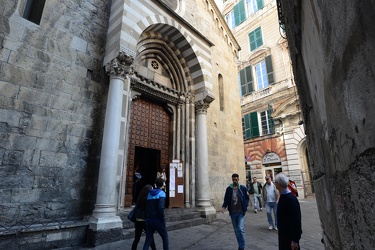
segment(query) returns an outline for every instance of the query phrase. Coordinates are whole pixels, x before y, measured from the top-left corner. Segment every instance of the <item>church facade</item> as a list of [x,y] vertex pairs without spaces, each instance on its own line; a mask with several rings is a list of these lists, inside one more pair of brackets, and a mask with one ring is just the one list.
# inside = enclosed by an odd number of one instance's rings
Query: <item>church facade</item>
[[160,168],[165,168],[168,178],[166,188],[168,208],[194,208],[209,220],[214,220],[232,173],[237,171],[244,179],[242,129],[236,66],[239,47],[213,0],[179,1],[133,1],[129,0],[99,1],[1,1],[2,9],[0,83],[1,94],[0,112],[1,138],[0,153],[1,173],[4,181],[0,187],[2,212],[1,246],[50,247],[85,244],[98,245],[121,239],[122,221],[118,213],[131,207],[134,200],[134,176],[136,169],[140,172],[143,185],[152,184]]

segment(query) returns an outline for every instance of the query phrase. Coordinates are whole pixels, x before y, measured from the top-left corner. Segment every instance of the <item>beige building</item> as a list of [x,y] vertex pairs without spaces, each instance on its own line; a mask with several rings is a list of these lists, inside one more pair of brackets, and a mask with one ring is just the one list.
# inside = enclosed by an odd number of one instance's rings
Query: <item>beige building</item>
[[241,91],[241,105],[243,126],[244,152],[246,164],[247,178],[256,177],[264,183],[264,176],[269,175],[273,178],[278,172],[285,172],[290,178],[296,182],[300,196],[303,197],[314,192],[312,187],[307,154],[304,129],[300,122],[301,117],[297,92],[294,81],[285,32],[279,24],[278,11],[276,0],[228,0],[222,3],[222,11],[226,20],[241,48],[238,54],[238,67],[239,75],[238,80]]
[[[6,238],[0,248],[18,247],[49,248],[80,245],[87,239],[90,244],[97,245],[120,239],[122,235],[122,221],[119,215],[124,209],[129,209],[134,201],[133,194],[146,184],[152,184],[160,167],[166,167],[167,179],[167,208],[194,208],[210,221],[216,218],[216,209],[221,206],[225,189],[231,181],[231,173],[236,172],[244,178],[240,97],[237,85],[237,54],[239,47],[213,0],[178,1],[156,0],[70,1],[54,1],[10,0],[1,2],[0,15],[0,78],[0,157],[2,182],[0,189],[2,213],[1,236]],[[132,185],[137,166],[142,176],[141,186]]]

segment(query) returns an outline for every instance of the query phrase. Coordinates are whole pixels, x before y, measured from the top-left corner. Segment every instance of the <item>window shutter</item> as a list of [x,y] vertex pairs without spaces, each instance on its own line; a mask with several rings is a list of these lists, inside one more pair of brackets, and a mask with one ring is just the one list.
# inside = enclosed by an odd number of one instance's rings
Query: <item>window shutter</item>
[[244,0],[241,0],[239,3],[234,6],[234,10],[235,26],[237,26],[243,22],[246,18],[245,8],[244,4]]
[[274,77],[272,63],[271,56],[268,56],[265,58],[267,71],[268,80],[269,84],[274,84]]
[[249,35],[250,47],[250,51],[252,51],[256,49],[255,34],[254,30],[253,32],[250,32]]
[[253,91],[253,87],[252,74],[251,66],[249,66],[245,68],[246,81],[247,85],[248,93],[252,92]]
[[251,130],[252,137],[258,137],[260,133],[259,132],[258,116],[257,112],[253,112],[251,113],[250,114]]
[[251,129],[250,118],[249,114],[247,114],[243,116],[242,120],[243,132],[243,136],[244,140],[251,138]]
[[268,111],[269,127],[270,132],[272,135],[275,131],[274,126],[274,121],[272,117],[273,107],[270,105],[268,105],[268,108],[267,113]]
[[262,9],[264,7],[263,2],[263,0],[257,0],[257,4],[258,10]]
[[246,83],[245,76],[245,71],[243,70],[241,70],[239,74],[239,80],[241,88],[241,92],[242,96],[246,95],[247,93]]

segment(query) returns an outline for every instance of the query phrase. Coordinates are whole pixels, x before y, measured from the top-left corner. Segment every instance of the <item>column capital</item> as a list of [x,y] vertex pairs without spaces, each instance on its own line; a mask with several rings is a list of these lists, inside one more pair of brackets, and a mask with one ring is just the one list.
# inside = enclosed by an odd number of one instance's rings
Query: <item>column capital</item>
[[198,97],[195,103],[195,110],[196,114],[206,114],[208,109],[211,102],[215,99],[214,96],[209,93],[210,92],[205,91],[205,92],[199,94],[195,97]]
[[110,61],[110,62],[106,64],[105,69],[107,74],[111,77],[119,77],[125,79],[126,79],[134,73],[134,68],[132,64],[135,58],[129,55],[128,55],[124,52],[119,52],[118,56]]

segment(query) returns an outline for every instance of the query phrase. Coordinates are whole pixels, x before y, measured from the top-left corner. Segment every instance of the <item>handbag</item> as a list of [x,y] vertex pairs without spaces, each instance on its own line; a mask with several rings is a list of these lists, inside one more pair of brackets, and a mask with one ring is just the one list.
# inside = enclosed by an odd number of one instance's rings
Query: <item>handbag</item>
[[137,207],[136,205],[128,215],[127,218],[134,223],[136,222]]

